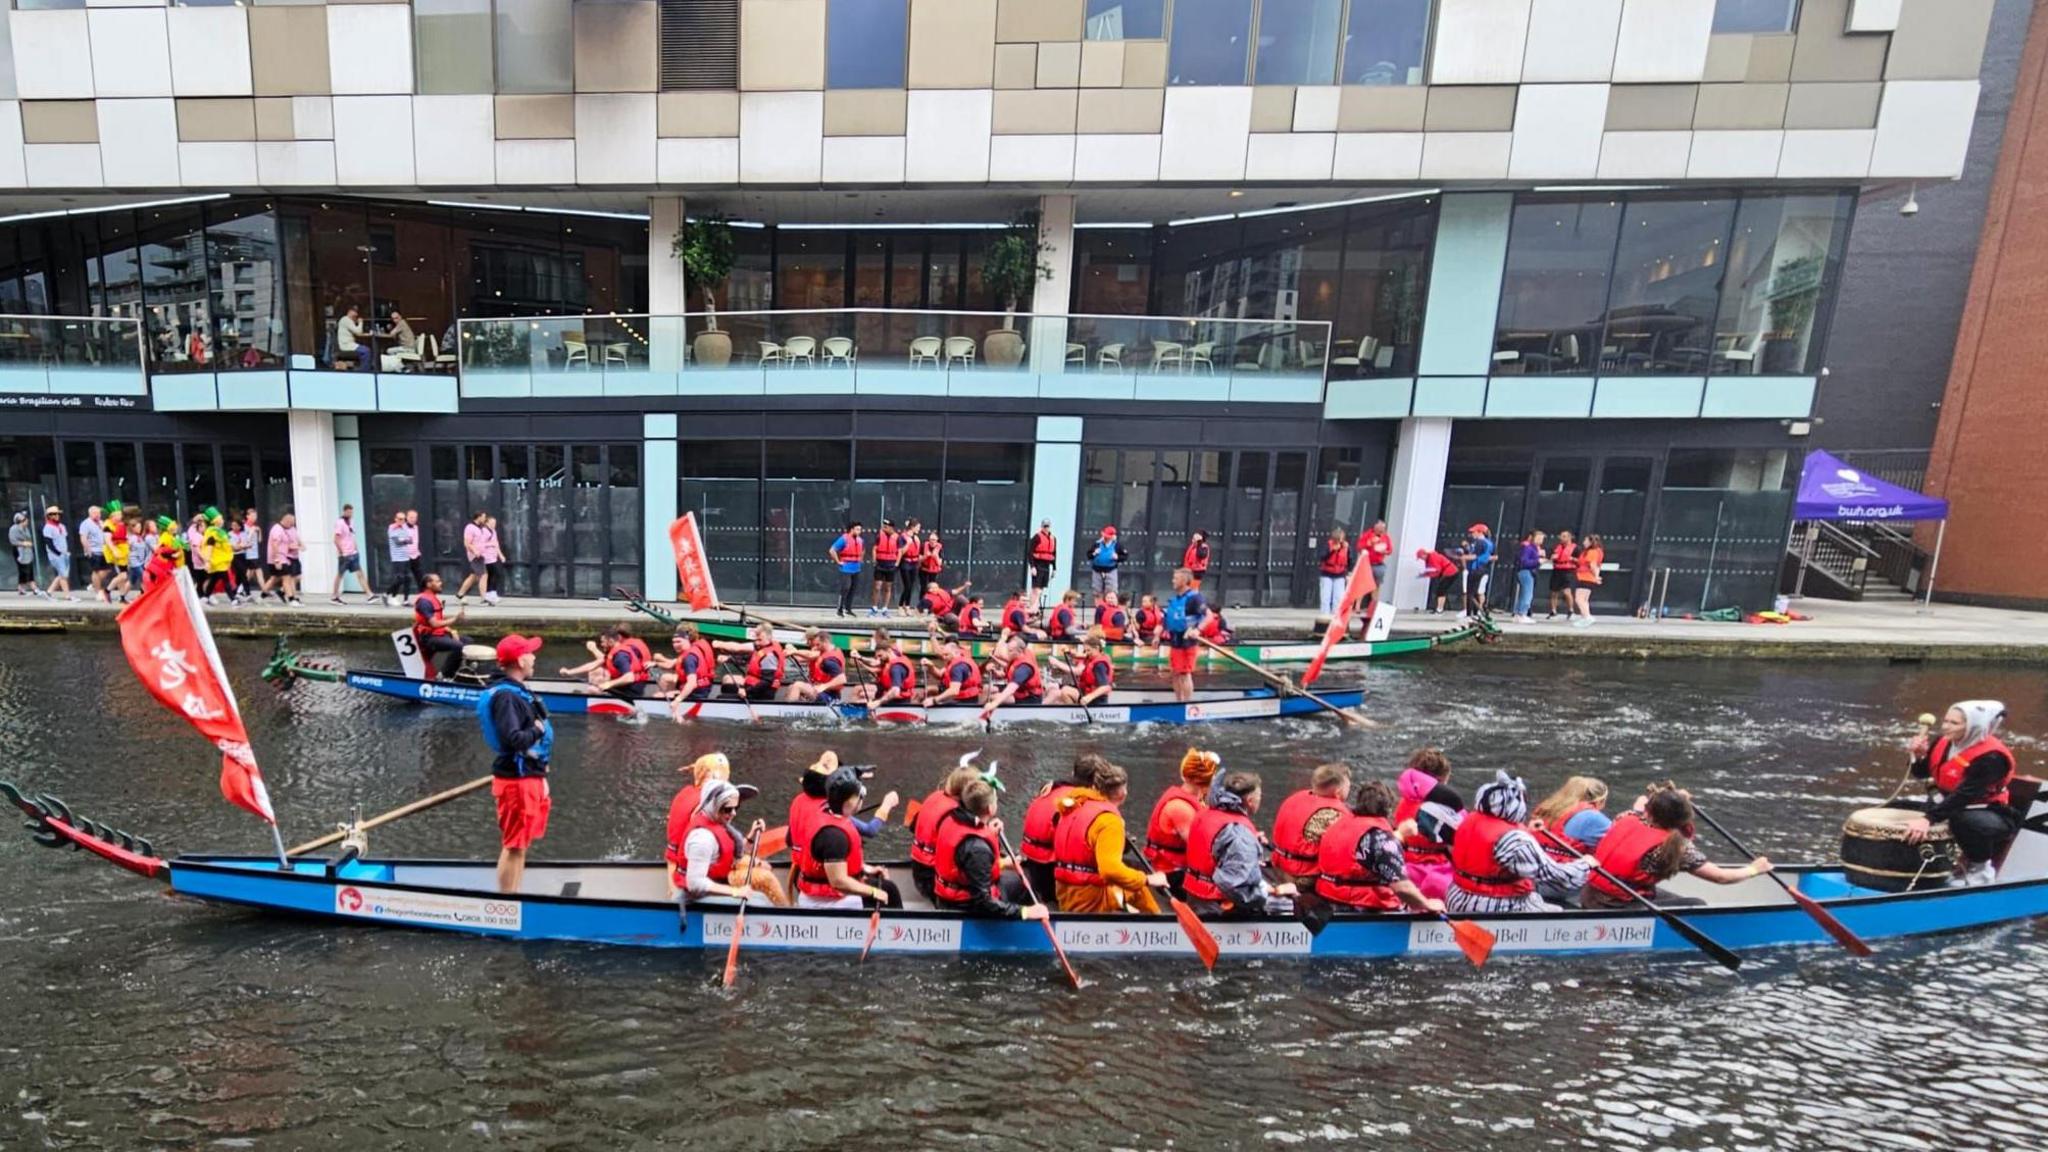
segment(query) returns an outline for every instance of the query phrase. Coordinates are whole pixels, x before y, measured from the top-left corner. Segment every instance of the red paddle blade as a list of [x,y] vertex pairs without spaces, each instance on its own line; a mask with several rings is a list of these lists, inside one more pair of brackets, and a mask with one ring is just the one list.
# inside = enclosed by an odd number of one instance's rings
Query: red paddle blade
[[912,827],[923,806],[923,801],[916,799],[911,799],[905,806],[901,823],[906,827]]
[[1495,946],[1497,939],[1494,934],[1479,924],[1469,921],[1447,919],[1459,948],[1475,967],[1483,967]]
[[729,946],[723,977],[723,986],[728,989],[732,988],[736,982],[743,921],[743,916],[735,919],[732,939]]
[[756,854],[761,858],[773,857],[787,849],[789,832],[787,825],[767,829],[762,835]]
[[619,700],[597,699],[586,702],[586,711],[593,715],[632,716],[636,710],[632,704]]
[[868,925],[866,937],[860,957],[860,962],[863,964],[877,938],[880,919],[880,910],[876,909],[871,914]]
[[1859,957],[1869,957],[1874,953],[1870,946],[1814,900],[1787,883],[1786,890],[1793,900],[1830,935],[1853,954]]
[[1220,954],[1220,946],[1211,932],[1191,908],[1182,899],[1169,897],[1172,910],[1184,933],[1207,970],[1212,971]]

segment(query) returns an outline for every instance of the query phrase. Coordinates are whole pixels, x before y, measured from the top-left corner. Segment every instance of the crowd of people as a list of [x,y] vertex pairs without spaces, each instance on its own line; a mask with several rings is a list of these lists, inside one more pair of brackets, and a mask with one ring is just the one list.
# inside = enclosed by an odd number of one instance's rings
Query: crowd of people
[[[1519,538],[1512,560],[1513,579],[1512,618],[1517,623],[1532,623],[1538,575],[1548,569],[1548,620],[1556,620],[1561,614],[1578,628],[1592,624],[1591,598],[1602,583],[1606,562],[1605,546],[1599,534],[1588,534],[1581,542],[1570,530],[1559,532],[1554,542],[1542,530],[1532,530]],[[1419,575],[1430,582],[1427,598],[1432,613],[1441,614],[1454,597],[1460,622],[1489,614],[1491,579],[1498,553],[1487,524],[1475,522],[1449,552],[1424,548],[1414,554],[1423,567]]]

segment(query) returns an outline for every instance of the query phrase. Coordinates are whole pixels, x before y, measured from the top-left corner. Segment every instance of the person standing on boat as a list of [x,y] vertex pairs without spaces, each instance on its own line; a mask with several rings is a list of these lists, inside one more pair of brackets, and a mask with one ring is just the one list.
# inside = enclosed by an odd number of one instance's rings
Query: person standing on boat
[[724,779],[712,779],[704,785],[697,810],[691,818],[683,842],[683,892],[689,901],[717,895],[754,903],[758,894],[766,903],[780,907],[789,906],[789,898],[770,868],[747,857],[746,845],[765,830],[763,822],[757,819],[744,835],[735,824],[740,803],[759,794],[752,785],[736,785]]
[[844,909],[902,907],[902,898],[896,885],[887,878],[884,868],[864,862],[863,835],[851,818],[867,794],[859,773],[854,767],[839,767],[824,781],[825,805],[810,819],[809,838],[798,872],[798,907]]
[[[498,891],[514,895],[520,891],[529,847],[544,837],[551,804],[547,778],[554,735],[544,704],[525,686],[535,668],[535,655],[543,645],[539,638],[515,635],[504,637],[495,648],[499,671],[478,700],[477,712],[486,744],[493,754],[492,773],[501,843],[497,873]],[[431,587],[438,588],[439,574],[429,576]]]
[[865,546],[862,538],[863,526],[859,521],[848,522],[843,532],[828,549],[828,554],[837,570],[839,583],[839,600],[836,615],[842,617],[853,617],[852,602],[862,568]]
[[1446,899],[1447,910],[1458,915],[1553,911],[1557,908],[1537,894],[1538,885],[1557,891],[1567,891],[1584,886],[1590,862],[1583,860],[1562,864],[1552,859],[1524,824],[1528,814],[1525,784],[1519,779],[1499,770],[1494,780],[1477,790],[1473,810],[1464,814],[1451,845],[1452,883]]
[[959,805],[962,792],[969,783],[981,779],[981,774],[976,768],[962,764],[948,769],[935,790],[926,796],[920,804],[913,825],[910,851],[911,871],[914,888],[928,900],[932,899],[938,832],[941,821]]
[[1694,811],[1689,793],[1666,781],[1650,788],[1631,811],[1618,818],[1600,842],[1594,857],[1603,869],[1626,883],[1619,887],[1597,871],[1588,875],[1581,903],[1588,909],[1611,909],[1631,906],[1638,894],[1666,906],[1703,906],[1704,899],[1674,894],[1659,885],[1682,872],[1719,885],[1736,884],[1773,870],[1770,860],[1760,856],[1739,869],[1712,864],[1694,843]]
[[1179,766],[1179,782],[1168,787],[1155,803],[1148,820],[1143,847],[1144,857],[1151,868],[1167,876],[1170,890],[1181,891],[1187,860],[1187,837],[1203,807],[1210,786],[1220,768],[1220,758],[1215,753],[1189,748]]
[[1053,870],[1057,906],[1064,912],[1089,913],[1135,912],[1155,916],[1160,909],[1151,889],[1167,887],[1164,873],[1138,871],[1125,862],[1127,831],[1120,809],[1128,794],[1128,775],[1122,767],[1103,761],[1092,770],[1090,785],[1071,789],[1058,801],[1059,815],[1054,833]]
[[1416,912],[1441,913],[1446,909],[1442,900],[1424,895],[1410,878],[1400,840],[1388,820],[1396,805],[1395,791],[1382,781],[1367,781],[1359,785],[1351,797],[1349,813],[1333,822],[1324,832],[1318,844],[1318,864],[1313,890],[1318,897],[1341,910],[1388,913],[1405,907]]
[[927,692],[920,705],[927,709],[944,704],[979,704],[982,690],[982,679],[979,666],[972,659],[968,645],[954,635],[941,640],[940,649],[943,663],[939,670],[936,683],[944,687],[936,693]]
[[1193,676],[1201,651],[1199,631],[1209,610],[1200,592],[1197,578],[1186,566],[1174,571],[1171,578],[1173,594],[1165,608],[1162,621],[1168,653],[1175,699],[1183,703],[1193,699]]
[[1207,807],[1196,819],[1188,837],[1187,868],[1182,887],[1191,905],[1203,916],[1243,917],[1292,909],[1278,905],[1281,898],[1291,901],[1298,893],[1295,883],[1268,884],[1261,871],[1260,833],[1253,819],[1261,807],[1262,781],[1255,772],[1232,772],[1211,783]]
[[997,815],[998,786],[976,774],[964,785],[958,802],[936,826],[932,901],[939,910],[971,916],[996,919],[1043,920],[1050,914],[1046,906],[1030,902],[1016,871],[1002,872],[1000,840],[1002,825]]
[[1106,598],[1114,598],[1118,591],[1118,571],[1120,564],[1129,558],[1118,538],[1118,531],[1114,525],[1104,525],[1089,554],[1092,596],[1099,608]]
[[1051,584],[1053,570],[1057,562],[1057,542],[1048,519],[1042,519],[1037,532],[1028,542],[1028,554],[1030,574],[1028,582],[1027,599],[1029,612],[1034,615],[1038,612],[1041,599]]
[[1923,841],[1933,823],[1946,822],[1964,864],[1963,883],[1977,885],[1995,880],[1995,865],[2018,832],[2022,817],[2010,806],[2008,788],[2016,770],[2016,758],[1998,735],[2007,713],[2002,701],[1972,700],[1956,704],[1945,713],[1938,738],[1930,742],[1925,733],[1913,741],[1911,775],[1928,781],[1932,795],[1928,801],[1895,801],[1894,806],[1919,808],[1924,814],[1905,827],[1908,843]]
[[847,683],[846,658],[833,643],[830,634],[821,629],[812,629],[806,635],[807,648],[802,652],[793,654],[793,660],[806,666],[805,678],[787,684],[782,691],[782,698],[792,702],[837,704]]
[[441,595],[442,581],[439,573],[429,573],[424,590],[415,599],[413,606],[413,631],[430,679],[453,675],[460,665],[464,641],[453,629],[466,617],[466,609],[459,610],[452,618],[446,615]]
[[1351,812],[1344,799],[1351,791],[1350,767],[1340,763],[1326,763],[1314,769],[1309,787],[1289,795],[1277,808],[1272,836],[1272,863],[1283,872],[1299,881],[1307,882],[1317,874],[1321,839],[1329,826]]

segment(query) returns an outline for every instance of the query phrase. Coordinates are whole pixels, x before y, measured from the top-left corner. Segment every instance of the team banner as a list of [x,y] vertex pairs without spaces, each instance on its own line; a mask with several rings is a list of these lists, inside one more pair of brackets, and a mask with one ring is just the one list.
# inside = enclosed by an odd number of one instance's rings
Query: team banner
[[1377,588],[1366,553],[1361,549],[1340,605],[1332,616],[1321,647],[1305,672],[1301,682],[1304,687],[1311,685],[1320,674],[1328,654],[1347,634],[1352,615],[1360,604],[1375,593]]
[[171,578],[160,580],[120,612],[118,621],[124,653],[141,682],[165,707],[181,715],[223,753],[221,789],[225,799],[275,825],[274,813],[232,692],[193,587],[189,568],[180,564]]
[[675,553],[680,581],[680,600],[688,603],[693,610],[702,611],[713,607],[719,603],[704,547],[693,513],[686,513],[670,525],[669,536]]

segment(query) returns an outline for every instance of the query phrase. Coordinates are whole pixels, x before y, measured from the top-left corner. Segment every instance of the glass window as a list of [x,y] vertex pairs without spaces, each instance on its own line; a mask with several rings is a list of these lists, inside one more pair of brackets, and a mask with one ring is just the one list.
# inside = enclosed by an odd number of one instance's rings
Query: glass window
[[[417,508],[416,479],[417,472],[416,449],[409,447],[367,447],[368,505],[360,521],[366,525],[369,548],[374,549],[372,561],[379,571],[390,573],[387,529],[395,513]],[[421,557],[431,557],[435,553],[430,541],[420,541]],[[231,480],[234,474],[233,464],[227,463],[224,467]],[[423,533],[432,531],[431,523],[422,523],[419,528]]]
[[1620,201],[1525,201],[1517,204],[1513,215],[1492,370],[1504,374],[1590,374],[1597,364],[1610,276],[1622,214]]
[[[838,309],[846,306],[846,236],[837,232],[790,231],[780,234],[776,248],[777,274],[777,307],[786,310],[817,309]],[[789,318],[800,325],[805,318]]]
[[1344,528],[1348,538],[1355,539],[1384,513],[1384,456],[1358,447],[1331,447],[1321,450],[1312,519],[1315,529],[1326,532],[1331,526]]
[[503,93],[562,93],[574,90],[574,42],[572,5],[556,0],[496,0],[495,46],[497,91]]
[[904,88],[907,38],[906,0],[828,0],[827,88]]
[[220,370],[283,368],[286,355],[284,264],[276,214],[271,203],[256,201],[241,201],[208,208],[207,247],[215,367]]
[[1582,544],[1598,543],[1605,551],[1602,580],[1593,593],[1593,604],[1625,610],[1630,604],[1641,559],[1643,520],[1647,510],[1654,462],[1646,458],[1609,458],[1602,466],[1590,531]]
[[491,0],[414,0],[417,91],[423,94],[486,94],[494,91]]
[[211,444],[185,444],[181,450],[184,482],[184,500],[181,506],[187,517],[197,514],[209,506],[218,508],[221,498],[214,463],[214,450]]
[[288,330],[292,352],[315,357],[320,367],[345,366],[353,369],[357,361],[343,356],[337,366],[336,327],[351,306],[359,309],[366,324],[374,304],[371,294],[371,258],[374,253],[364,205],[338,202],[288,202],[284,209],[289,248],[297,258],[303,245],[303,259],[286,259],[291,283],[288,292],[292,314]]
[[[499,496],[502,506],[498,516],[498,530],[502,554],[507,558],[505,587],[495,590],[516,595],[534,595],[532,562],[539,554],[533,546],[532,528],[536,518],[535,503],[541,487],[534,478],[530,445],[501,445],[498,458]],[[546,595],[558,595],[550,589]]]
[[1075,234],[1075,279],[1073,294],[1075,311],[1082,314],[1143,316],[1147,312],[1152,270],[1152,229],[1086,229]]
[[[639,585],[640,544],[643,526],[640,448],[638,444],[611,444],[607,449],[609,512],[609,556],[611,564],[610,583]],[[600,590],[599,595],[609,595],[609,590]]]
[[1430,28],[1432,0],[1351,0],[1343,48],[1342,83],[1353,85],[1422,85]]
[[1813,374],[1819,370],[1822,310],[1838,277],[1851,201],[1839,195],[1746,196],[1737,215],[1712,350],[1711,371],[1718,374]]
[[73,515],[83,518],[85,508],[103,503],[107,490],[101,481],[98,449],[95,443],[88,441],[66,441],[63,445],[62,454],[67,492]]
[[[246,445],[222,444],[219,449],[222,468],[222,485],[220,510],[231,522],[238,521],[242,512],[256,507],[257,492],[254,454]],[[377,539],[381,545],[381,534]]]
[[196,370],[210,367],[214,352],[208,313],[208,283],[203,232],[198,208],[145,209],[140,218],[140,254],[143,291],[153,370]]
[[760,594],[762,559],[766,534],[762,530],[760,440],[707,440],[680,442],[678,512],[694,512],[709,557],[713,580],[723,596],[735,600]]
[[446,212],[432,208],[403,208],[376,206],[370,210],[368,223],[373,296],[364,319],[379,335],[375,342],[380,371],[418,371],[424,351],[421,338],[430,335],[438,340],[451,320],[452,300],[448,274],[450,229]]
[[1246,84],[1252,19],[1252,0],[1179,0],[1174,10],[1168,68],[1170,85],[1239,85]]
[[766,443],[763,494],[766,595],[787,597],[790,603],[831,603],[837,598],[837,573],[825,562],[830,544],[854,515],[851,510],[851,443],[844,440],[771,440]]
[[1784,33],[1795,29],[1799,0],[1717,0],[1711,29],[1715,33]]
[[[570,568],[568,564],[573,517],[569,483],[567,449],[559,444],[539,444],[534,446],[533,491],[530,498],[537,524],[532,552],[519,557],[522,561],[534,562],[532,580],[538,594],[553,597],[570,596]],[[512,507],[508,492],[508,515]]]
[[900,441],[860,440],[855,447],[856,467],[852,513],[873,531],[885,516],[893,520],[899,532],[915,517],[931,528],[938,525],[945,444],[939,441]]
[[1662,603],[1648,606],[1672,615],[1734,607],[1753,612],[1769,607],[1777,591],[1797,466],[1785,449],[1672,450],[1666,464],[1647,565],[1652,573],[1670,569],[1668,588],[1658,589]]
[[1713,199],[1639,199],[1629,202],[1622,222],[1599,370],[1604,374],[1704,375],[1707,370],[1711,330],[1725,270],[1728,231],[1736,208],[1733,198]]
[[606,525],[604,496],[609,476],[604,464],[601,445],[576,445],[571,448],[572,473],[573,557],[576,563],[571,595],[592,596],[603,594]]
[[1350,211],[1342,265],[1340,307],[1334,318],[1331,374],[1341,376],[1407,376],[1415,371],[1426,298],[1429,262],[1438,218],[1438,205],[1433,197],[1415,201],[1355,208]]
[[1166,0],[1088,0],[1085,37],[1090,40],[1160,39],[1164,37]]
[[1342,0],[1265,0],[1260,4],[1255,82],[1262,85],[1330,85],[1336,77]]
[[951,587],[970,579],[992,600],[991,611],[1000,607],[1008,583],[1018,578],[1018,557],[1023,554],[1030,524],[1030,444],[955,442],[945,445],[946,469],[940,520],[945,566],[942,579]]
[[431,511],[423,520],[422,554],[427,571],[439,571],[452,589],[467,572],[464,553],[461,546],[463,527],[469,522],[463,497],[458,449],[453,446],[434,446],[429,450]]

